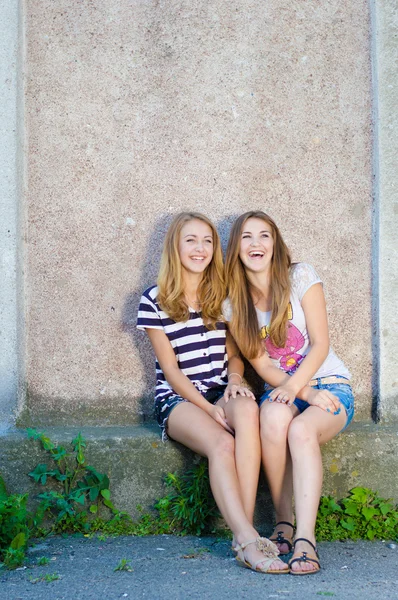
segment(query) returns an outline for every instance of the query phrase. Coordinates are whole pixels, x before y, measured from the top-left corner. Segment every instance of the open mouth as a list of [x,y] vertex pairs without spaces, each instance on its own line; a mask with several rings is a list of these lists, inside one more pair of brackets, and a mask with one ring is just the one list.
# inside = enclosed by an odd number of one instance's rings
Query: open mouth
[[249,252],[249,257],[252,258],[262,258],[264,256],[264,252],[258,251],[253,251]]
[[205,257],[201,256],[193,256],[189,258],[192,258],[190,259],[198,262],[201,262],[205,260]]

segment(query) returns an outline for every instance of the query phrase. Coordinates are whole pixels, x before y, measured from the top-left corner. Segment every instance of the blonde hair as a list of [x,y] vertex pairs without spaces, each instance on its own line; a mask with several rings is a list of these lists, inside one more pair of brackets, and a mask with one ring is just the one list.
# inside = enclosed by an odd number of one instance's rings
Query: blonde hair
[[203,274],[198,290],[198,300],[201,304],[201,312],[204,323],[208,329],[215,329],[217,321],[221,320],[221,305],[226,296],[223,261],[220,240],[216,229],[212,222],[203,214],[194,212],[182,212],[175,217],[168,230],[164,243],[157,283],[158,287],[158,293],[157,300],[163,311],[167,313],[170,318],[177,322],[186,322],[189,318],[189,308],[185,298],[183,277],[179,251],[180,234],[183,226],[190,221],[199,220],[205,223],[210,227],[213,237],[213,257]]
[[250,211],[240,216],[232,226],[228,244],[225,269],[228,292],[232,310],[231,331],[243,355],[248,359],[252,359],[261,355],[264,351],[259,334],[258,321],[252,294],[255,289],[249,280],[239,256],[243,227],[247,220],[251,218],[261,219],[270,226],[274,244],[271,265],[272,310],[269,335],[273,344],[278,347],[284,347],[287,335],[288,310],[290,298],[290,287],[289,270],[291,263],[290,253],[273,219],[262,211]]

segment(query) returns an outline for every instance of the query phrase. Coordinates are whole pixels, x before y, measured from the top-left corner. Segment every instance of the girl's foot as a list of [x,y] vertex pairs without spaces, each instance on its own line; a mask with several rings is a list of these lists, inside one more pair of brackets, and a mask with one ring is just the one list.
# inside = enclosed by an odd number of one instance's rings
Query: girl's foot
[[281,574],[289,572],[289,567],[282,561],[278,557],[278,550],[275,545],[266,538],[258,537],[235,546],[235,550],[237,554],[236,560],[244,566],[258,572],[272,574]]
[[294,550],[292,559],[289,561],[290,573],[293,575],[306,575],[313,574],[319,571],[320,569],[319,557],[314,543],[306,538],[297,538],[294,543]]
[[293,545],[293,539],[294,528],[293,524],[287,521],[279,521],[276,525],[273,533],[269,540],[273,541],[278,548],[281,555],[285,555],[290,553],[292,549]]

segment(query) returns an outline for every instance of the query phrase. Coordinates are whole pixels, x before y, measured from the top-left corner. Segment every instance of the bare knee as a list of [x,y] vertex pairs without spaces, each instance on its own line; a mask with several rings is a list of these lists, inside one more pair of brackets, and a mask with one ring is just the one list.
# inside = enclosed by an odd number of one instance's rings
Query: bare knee
[[235,442],[233,436],[225,430],[219,432],[219,433],[211,446],[209,453],[209,459],[214,458],[223,459],[231,457],[234,458],[235,448]]
[[288,437],[289,445],[291,449],[297,448],[301,449],[305,446],[309,444],[317,443],[317,438],[316,433],[311,427],[305,420],[298,417],[299,418],[294,419],[289,428],[288,433]]
[[278,443],[282,440],[286,442],[288,434],[289,426],[291,426],[292,419],[293,417],[290,411],[284,406],[279,406],[272,410],[266,410],[261,412],[260,421],[260,425],[261,439],[269,443]]
[[254,399],[241,396],[238,396],[236,404],[234,408],[235,418],[237,424],[242,423],[248,423],[258,425],[259,421],[259,409],[257,404]]

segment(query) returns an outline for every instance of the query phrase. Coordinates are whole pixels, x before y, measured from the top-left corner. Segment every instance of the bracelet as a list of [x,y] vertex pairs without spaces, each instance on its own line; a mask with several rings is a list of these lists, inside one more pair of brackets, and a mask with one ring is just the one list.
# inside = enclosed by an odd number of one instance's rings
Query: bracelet
[[[230,373],[228,376],[228,383],[230,378],[230,377],[234,375],[238,375],[236,376],[240,377],[240,381],[241,379],[240,383],[242,383],[243,379],[241,375],[237,373]],[[236,385],[238,385],[237,383]]]

